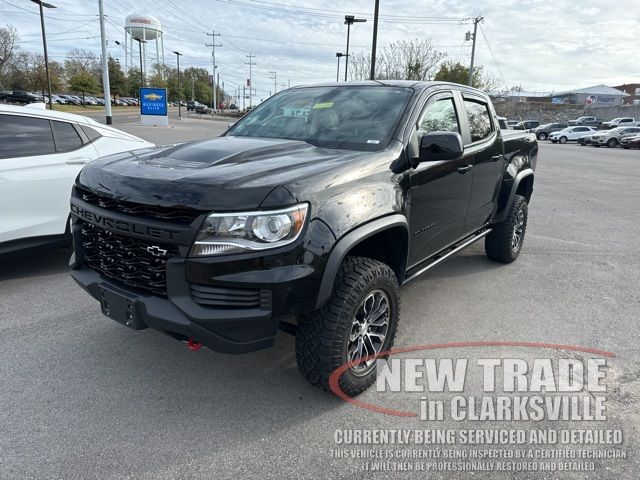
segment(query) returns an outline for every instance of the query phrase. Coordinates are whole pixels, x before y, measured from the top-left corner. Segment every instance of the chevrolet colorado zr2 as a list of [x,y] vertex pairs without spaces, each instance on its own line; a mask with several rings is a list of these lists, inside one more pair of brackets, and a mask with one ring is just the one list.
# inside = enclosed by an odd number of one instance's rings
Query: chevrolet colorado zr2
[[374,355],[392,348],[400,313],[400,286],[469,245],[483,238],[489,259],[506,263],[516,260],[523,247],[538,149],[533,133],[500,131],[496,114],[487,94],[465,86],[438,82],[376,81],[295,87],[276,94],[234,124],[220,138],[103,157],[84,167],[78,176],[70,200],[75,253],[71,260],[73,279],[100,303],[103,314],[133,329],[154,328],[196,347],[203,345],[220,352],[243,353],[271,346],[279,328],[295,335],[297,363],[305,378],[318,387],[327,388],[330,374],[341,365],[350,366],[340,379],[340,388],[349,395],[357,395],[376,379]]

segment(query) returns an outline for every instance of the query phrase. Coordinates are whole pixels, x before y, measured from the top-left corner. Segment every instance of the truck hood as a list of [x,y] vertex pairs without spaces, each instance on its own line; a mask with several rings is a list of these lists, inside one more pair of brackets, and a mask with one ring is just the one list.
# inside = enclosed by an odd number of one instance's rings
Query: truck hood
[[[205,210],[239,210],[258,207],[275,188],[302,179],[307,181],[314,176],[330,170],[336,173],[344,166],[371,153],[319,148],[303,142],[277,139],[234,137],[220,137],[215,139],[177,145],[132,151],[104,157],[92,162],[81,170],[77,180],[79,186],[113,198],[147,204],[167,206],[184,206]],[[292,203],[295,199],[287,193],[282,201]]]

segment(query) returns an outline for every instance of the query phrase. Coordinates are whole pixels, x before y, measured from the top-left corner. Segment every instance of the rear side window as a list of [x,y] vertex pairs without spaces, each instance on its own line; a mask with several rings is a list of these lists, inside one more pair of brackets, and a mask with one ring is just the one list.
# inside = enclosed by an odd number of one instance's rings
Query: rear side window
[[487,104],[481,102],[465,99],[464,102],[471,135],[472,142],[480,141],[490,136],[492,132],[492,128],[490,116]]
[[50,154],[55,153],[55,146],[52,132],[49,120],[15,115],[0,115],[0,158],[19,157]]
[[65,122],[51,121],[53,128],[57,152],[65,152],[77,149],[82,146],[82,139],[72,124]]
[[92,128],[87,126],[81,125],[79,126],[88,138],[90,142],[92,142],[96,140],[102,136],[102,135]]

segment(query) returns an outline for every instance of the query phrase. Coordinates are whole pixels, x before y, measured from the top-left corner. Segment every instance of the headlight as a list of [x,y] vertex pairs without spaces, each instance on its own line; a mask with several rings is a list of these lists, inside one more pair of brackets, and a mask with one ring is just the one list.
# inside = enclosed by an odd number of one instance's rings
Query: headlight
[[191,256],[210,256],[232,254],[276,248],[294,242],[299,236],[304,226],[308,210],[308,204],[302,203],[289,208],[272,211],[261,211],[237,213],[213,213],[206,218],[197,236],[191,251]]

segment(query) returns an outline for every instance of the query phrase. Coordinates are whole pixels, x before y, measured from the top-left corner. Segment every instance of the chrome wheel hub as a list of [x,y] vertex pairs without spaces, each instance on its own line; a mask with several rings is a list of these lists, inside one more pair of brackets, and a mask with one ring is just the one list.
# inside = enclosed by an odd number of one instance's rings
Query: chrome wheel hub
[[521,246],[524,232],[525,220],[525,213],[523,209],[520,209],[518,212],[512,238],[512,248],[516,253]]
[[353,318],[348,343],[347,354],[349,363],[353,372],[357,374],[363,374],[368,372],[374,362],[374,358],[360,362],[363,358],[377,354],[382,350],[388,332],[390,312],[390,303],[387,295],[381,290],[374,290],[366,296],[357,309]]

